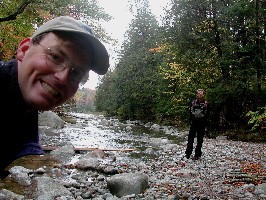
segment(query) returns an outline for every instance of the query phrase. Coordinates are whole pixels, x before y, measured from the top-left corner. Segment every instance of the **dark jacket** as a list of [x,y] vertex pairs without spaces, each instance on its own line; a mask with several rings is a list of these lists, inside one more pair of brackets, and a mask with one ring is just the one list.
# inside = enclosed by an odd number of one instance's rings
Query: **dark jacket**
[[0,90],[1,94],[0,101],[0,125],[1,129],[0,133],[1,137],[0,142],[0,173],[13,161],[18,158],[27,155],[35,155],[44,153],[39,144],[38,125],[38,111],[31,111],[33,112],[26,111],[26,105],[21,93],[18,83],[18,69],[17,60],[13,59],[5,63],[0,61]]
[[204,100],[202,101],[198,101],[200,100],[196,99],[192,101],[190,111],[190,118],[191,122],[196,121],[198,121],[206,123],[208,118],[209,118],[210,112],[210,107],[208,102]]

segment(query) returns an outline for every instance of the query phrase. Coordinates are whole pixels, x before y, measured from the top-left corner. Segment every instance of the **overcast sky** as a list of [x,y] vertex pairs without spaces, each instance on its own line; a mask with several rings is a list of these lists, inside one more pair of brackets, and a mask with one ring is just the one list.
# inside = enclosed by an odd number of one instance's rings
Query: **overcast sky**
[[[129,24],[132,18],[131,14],[128,9],[127,4],[128,0],[98,0],[99,4],[105,9],[106,13],[107,13],[113,17],[113,19],[106,23],[103,23],[102,26],[104,27],[108,34],[110,34],[113,38],[118,40],[118,46],[114,47],[113,47],[106,45],[108,52],[110,55],[110,60],[111,66],[113,66],[115,62],[115,54],[114,49],[118,48],[119,49],[123,41],[123,36],[128,27]],[[171,1],[169,0],[149,0],[151,8],[152,13],[157,17],[157,20],[160,20],[160,15],[164,15],[163,8]],[[90,79],[85,85],[86,88],[95,89],[98,83],[98,75],[90,70]]]

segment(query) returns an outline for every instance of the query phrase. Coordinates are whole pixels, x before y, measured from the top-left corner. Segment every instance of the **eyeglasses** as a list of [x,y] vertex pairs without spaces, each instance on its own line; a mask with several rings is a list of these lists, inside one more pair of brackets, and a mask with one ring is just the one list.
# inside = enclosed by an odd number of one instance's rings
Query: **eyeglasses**
[[52,68],[55,72],[64,70],[68,67],[70,68],[69,79],[68,81],[74,86],[78,85],[79,84],[85,84],[88,78],[88,71],[83,69],[80,66],[76,65],[69,61],[69,59],[57,50],[52,48],[46,47],[43,45],[39,43],[38,43],[44,50],[45,55],[46,59],[46,63],[48,67]]

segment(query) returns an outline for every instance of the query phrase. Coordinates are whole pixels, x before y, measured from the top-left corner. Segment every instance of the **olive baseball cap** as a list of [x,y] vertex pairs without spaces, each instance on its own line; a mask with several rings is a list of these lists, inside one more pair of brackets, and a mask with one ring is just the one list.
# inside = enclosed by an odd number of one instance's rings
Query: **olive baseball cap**
[[107,71],[109,67],[109,56],[107,51],[105,47],[95,36],[93,31],[91,27],[90,27],[86,24],[80,21],[68,16],[60,16],[49,21],[40,26],[34,33],[31,38],[33,38],[43,33],[48,32],[59,31],[66,32],[70,32],[74,34],[79,34],[84,35],[87,39],[88,40],[83,42],[87,42],[92,48],[93,52],[93,59],[91,69],[95,72],[100,75],[104,75]]

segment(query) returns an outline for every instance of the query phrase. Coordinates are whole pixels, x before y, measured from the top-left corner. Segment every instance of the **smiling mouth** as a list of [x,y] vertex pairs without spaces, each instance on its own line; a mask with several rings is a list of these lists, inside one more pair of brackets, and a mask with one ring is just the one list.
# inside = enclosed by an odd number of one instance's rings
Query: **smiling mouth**
[[42,81],[41,80],[41,84],[44,90],[49,93],[53,95],[54,96],[59,96],[59,92],[56,91],[56,90],[46,83]]

